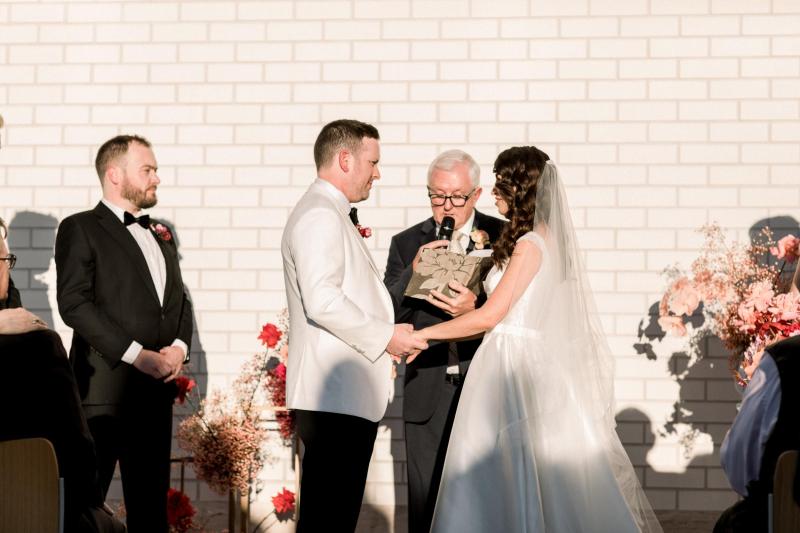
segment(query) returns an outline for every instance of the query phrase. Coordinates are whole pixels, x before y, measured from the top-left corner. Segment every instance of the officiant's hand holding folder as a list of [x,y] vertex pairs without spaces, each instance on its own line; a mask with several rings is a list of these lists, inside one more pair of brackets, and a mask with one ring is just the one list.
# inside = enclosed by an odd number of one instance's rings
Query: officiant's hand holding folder
[[432,290],[438,291],[449,297],[455,297],[459,295],[449,288],[449,282],[457,281],[466,287],[476,295],[480,295],[483,291],[482,282],[492,265],[491,250],[476,250],[468,254],[456,253],[443,248],[427,248],[421,251],[420,259],[406,288],[404,295],[408,297],[427,300]]

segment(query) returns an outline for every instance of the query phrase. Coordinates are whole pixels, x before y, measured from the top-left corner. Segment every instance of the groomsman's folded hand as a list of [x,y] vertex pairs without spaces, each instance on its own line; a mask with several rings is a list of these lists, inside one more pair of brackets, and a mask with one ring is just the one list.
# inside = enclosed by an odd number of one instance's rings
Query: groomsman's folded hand
[[157,352],[143,348],[133,363],[133,366],[142,372],[149,375],[154,378],[161,380],[170,375],[173,371],[173,366],[167,357]]
[[176,378],[181,372],[185,355],[184,351],[179,346],[168,346],[160,349],[160,354],[168,360],[171,366],[171,371],[169,375],[165,377],[164,381],[169,382]]

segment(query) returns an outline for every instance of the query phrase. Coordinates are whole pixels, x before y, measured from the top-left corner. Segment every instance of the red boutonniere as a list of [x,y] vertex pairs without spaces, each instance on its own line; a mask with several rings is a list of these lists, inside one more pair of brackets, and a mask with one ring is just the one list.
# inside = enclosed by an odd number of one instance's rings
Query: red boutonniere
[[173,238],[171,233],[167,227],[160,223],[158,223],[150,226],[153,232],[162,240],[166,242],[170,242]]
[[363,226],[360,224],[356,224],[356,228],[362,237],[363,238],[368,238],[372,236],[372,229],[369,227]]

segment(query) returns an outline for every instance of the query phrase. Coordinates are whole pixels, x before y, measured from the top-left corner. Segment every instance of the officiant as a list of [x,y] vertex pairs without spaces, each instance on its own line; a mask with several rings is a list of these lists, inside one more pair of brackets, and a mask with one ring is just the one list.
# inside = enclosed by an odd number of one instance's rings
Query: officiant
[[[480,185],[480,168],[470,155],[460,150],[449,150],[437,156],[429,166],[427,178],[427,195],[433,216],[394,236],[391,241],[384,281],[392,296],[396,323],[411,322],[417,330],[466,313],[482,303],[476,294],[457,282],[451,282],[450,289],[454,296],[448,296],[438,291],[432,291],[432,297],[427,300],[405,297],[405,291],[424,249],[448,247],[463,253],[481,251],[486,254],[501,232],[504,221],[479,212],[474,208],[482,192]],[[481,338],[457,342],[433,344],[405,369],[403,415],[405,426],[408,483],[409,533],[429,532],[450,432],[463,380],[473,356],[481,342]],[[451,241],[439,239],[441,225],[446,216],[454,221]]]

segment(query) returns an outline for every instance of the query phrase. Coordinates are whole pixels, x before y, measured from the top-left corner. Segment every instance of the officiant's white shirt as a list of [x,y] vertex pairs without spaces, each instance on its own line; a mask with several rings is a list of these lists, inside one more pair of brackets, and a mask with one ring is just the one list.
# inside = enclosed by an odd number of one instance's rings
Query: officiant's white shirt
[[384,351],[394,332],[394,316],[391,298],[382,281],[382,277],[358,231],[349,219],[350,204],[342,193],[327,181],[317,179],[298,202],[288,219],[281,243],[291,336],[287,369],[287,407],[294,409],[340,413],[377,421],[384,415],[392,388],[391,360]]

